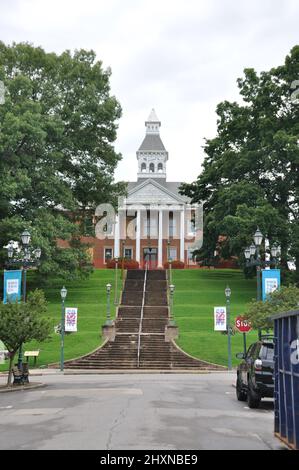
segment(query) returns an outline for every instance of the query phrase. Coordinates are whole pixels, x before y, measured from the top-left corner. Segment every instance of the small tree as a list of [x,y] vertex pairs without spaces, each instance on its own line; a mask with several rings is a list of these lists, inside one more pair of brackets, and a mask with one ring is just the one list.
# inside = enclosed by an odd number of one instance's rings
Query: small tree
[[49,320],[43,316],[47,311],[47,303],[43,291],[39,290],[35,290],[28,295],[27,302],[0,304],[0,337],[9,352],[9,371],[7,383],[8,387],[11,383],[12,369],[15,355],[22,343],[28,342],[32,340],[43,341],[48,338],[51,330],[51,325]]
[[253,301],[248,305],[247,310],[244,314],[244,317],[251,321],[252,327],[256,329],[268,329],[273,327],[273,322],[270,317],[276,313],[280,313],[299,308],[299,289],[294,285],[287,287],[282,287],[270,294],[265,302],[259,301]]

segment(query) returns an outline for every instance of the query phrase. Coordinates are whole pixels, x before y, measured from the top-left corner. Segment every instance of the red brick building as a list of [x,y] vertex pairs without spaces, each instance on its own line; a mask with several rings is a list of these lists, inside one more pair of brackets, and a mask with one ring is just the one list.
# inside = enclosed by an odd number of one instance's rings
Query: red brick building
[[187,265],[195,265],[192,259],[193,243],[197,234],[197,239],[202,236],[202,231],[195,232],[195,223],[194,218],[198,206],[191,206],[187,197],[178,194],[181,182],[168,182],[166,169],[168,159],[168,155],[160,136],[160,128],[161,124],[153,109],[145,123],[146,129],[145,136],[136,154],[137,158],[137,180],[128,184],[126,197],[119,201],[118,213],[107,216],[104,210],[97,215],[104,214],[105,220],[101,219],[101,223],[96,227],[96,239],[89,238],[83,239],[93,244],[91,251],[95,267],[100,268],[106,266],[107,261],[116,257],[123,257],[138,261],[140,268],[147,262],[153,267],[162,268],[169,257],[173,260],[179,260]]

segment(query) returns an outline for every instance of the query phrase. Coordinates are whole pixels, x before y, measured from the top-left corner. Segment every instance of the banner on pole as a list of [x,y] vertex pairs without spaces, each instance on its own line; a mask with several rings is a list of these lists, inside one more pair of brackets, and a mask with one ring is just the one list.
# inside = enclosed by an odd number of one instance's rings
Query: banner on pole
[[266,270],[262,270],[262,300],[265,301],[267,300],[267,296],[276,290],[280,288],[280,270],[278,269],[270,269]]
[[5,270],[4,273],[4,286],[3,303],[13,302],[20,301],[21,299],[21,288],[22,274],[22,270]]
[[77,332],[77,317],[78,309],[76,308],[65,308],[65,332]]
[[227,329],[227,322],[226,307],[214,307],[214,331],[226,331]]

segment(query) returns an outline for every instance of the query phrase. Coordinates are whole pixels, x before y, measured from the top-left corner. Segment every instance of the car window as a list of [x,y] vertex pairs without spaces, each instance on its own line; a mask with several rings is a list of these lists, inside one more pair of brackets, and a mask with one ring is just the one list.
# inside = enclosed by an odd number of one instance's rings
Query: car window
[[262,345],[262,347],[260,353],[260,358],[266,360],[273,360],[274,356],[274,349],[273,345]]

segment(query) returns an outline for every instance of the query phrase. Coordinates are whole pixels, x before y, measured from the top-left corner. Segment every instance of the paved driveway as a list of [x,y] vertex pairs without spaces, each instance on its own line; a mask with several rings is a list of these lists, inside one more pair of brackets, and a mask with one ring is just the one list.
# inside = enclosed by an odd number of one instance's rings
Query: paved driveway
[[146,375],[63,375],[56,374],[31,378],[31,381],[44,381],[48,387],[29,391],[6,393],[0,393],[0,449],[106,449],[110,450],[123,449],[199,449],[281,449],[281,443],[273,437],[273,404],[271,400],[264,401],[259,410],[251,410],[243,403],[236,400],[233,385],[235,375],[227,372],[197,375],[150,374]]

